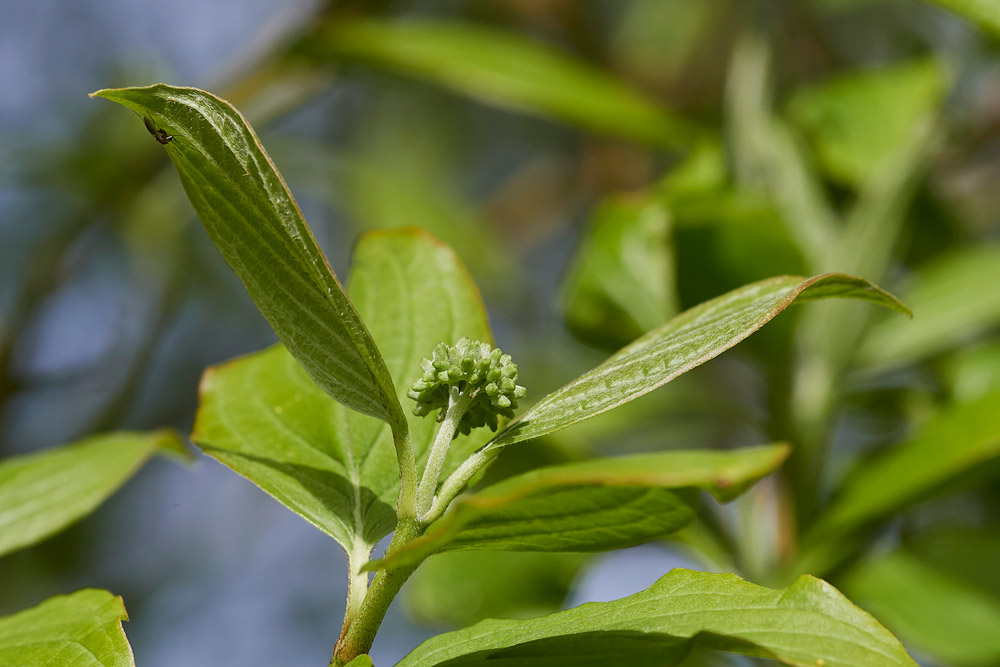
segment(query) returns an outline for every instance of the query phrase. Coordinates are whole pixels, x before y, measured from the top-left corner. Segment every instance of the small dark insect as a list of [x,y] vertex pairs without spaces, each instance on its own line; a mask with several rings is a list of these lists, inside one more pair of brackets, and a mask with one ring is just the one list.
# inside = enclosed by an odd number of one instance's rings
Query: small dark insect
[[164,145],[168,144],[173,139],[173,135],[168,135],[165,130],[156,127],[150,118],[146,117],[142,117],[146,128],[153,137],[160,143]]

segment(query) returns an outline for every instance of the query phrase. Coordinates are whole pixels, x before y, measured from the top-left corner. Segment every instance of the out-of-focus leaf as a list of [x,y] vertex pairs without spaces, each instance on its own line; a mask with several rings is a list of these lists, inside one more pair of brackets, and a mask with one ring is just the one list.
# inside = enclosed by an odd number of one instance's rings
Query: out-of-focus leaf
[[890,320],[879,321],[870,331],[859,353],[862,361],[876,365],[906,364],[945,350],[977,335],[1000,321],[1000,290],[994,287],[1000,284],[1000,244],[991,244],[954,252],[917,271],[909,285],[901,289],[906,303],[914,311],[914,319],[905,326]]
[[777,274],[802,275],[808,267],[798,247],[789,237],[779,215],[772,209],[756,207],[759,200],[736,191],[724,191],[715,196],[707,196],[700,201],[689,200],[671,206],[675,222],[677,289],[683,306],[692,306],[744,284],[766,279]]
[[[325,193],[332,205],[345,211],[349,220],[361,230],[394,228],[413,226],[426,230],[452,247],[483,285],[500,290],[515,288],[519,274],[505,238],[500,237],[487,223],[483,213],[456,183],[449,182],[448,175],[463,171],[462,165],[456,164],[448,149],[455,136],[454,119],[442,113],[441,107],[396,92],[374,96],[347,160],[351,168],[342,170],[334,188],[331,181],[325,184]],[[422,129],[418,134],[412,131],[417,125]]]
[[247,288],[253,300],[287,348],[318,385],[337,400],[355,410],[387,421],[396,430],[406,429],[405,418],[384,361],[365,326],[315,240],[290,192],[246,120],[232,105],[202,90],[158,85],[141,88],[108,89],[93,93],[131,109],[161,132],[174,137],[163,146],[179,172],[185,190],[216,247]]
[[672,215],[663,203],[647,196],[633,198],[616,198],[604,202],[595,213],[570,273],[563,300],[563,309],[568,325],[575,335],[586,341],[617,348],[667,321],[677,310],[674,282],[674,266],[672,240]]
[[530,618],[554,612],[561,607],[572,583],[586,556],[580,554],[554,553],[471,551],[440,554],[422,564],[404,587],[405,603],[411,614],[422,623],[438,626],[444,624],[455,628],[466,627],[485,618]]
[[872,70],[842,74],[812,87],[802,89],[794,94],[787,107],[790,118],[800,127],[815,149],[819,161],[829,174],[840,181],[855,187],[861,186],[879,169],[884,161],[906,143],[926,115],[941,104],[947,76],[938,61],[924,59]]
[[[933,131],[933,112],[928,112],[892,153],[886,155],[879,168],[865,183],[844,221],[842,232],[828,250],[823,266],[828,270],[844,271],[878,280],[885,274],[895,250],[917,182],[936,143]],[[813,310],[801,327],[801,339],[816,350],[820,360],[831,360],[835,364],[845,364],[856,355],[859,338],[869,318],[870,312],[849,310],[842,304],[830,304]]]
[[358,656],[352,660],[348,663],[347,667],[374,667],[373,662],[370,656],[366,654],[363,654]]
[[712,574],[679,569],[671,571],[649,589],[617,601],[588,604],[549,616],[525,621],[487,620],[466,629],[439,635],[421,644],[399,663],[399,667],[490,665],[506,667],[533,661],[539,664],[592,666],[622,664],[646,667],[677,664],[694,645],[777,660],[790,665],[823,665],[827,667],[865,667],[916,666],[900,643],[871,616],[854,606],[830,584],[805,575],[785,589],[768,589],[745,581],[732,574]]
[[810,278],[783,276],[750,284],[688,310],[622,349],[599,366],[547,396],[500,432],[490,446],[500,447],[550,433],[611,409],[645,394],[729,349],[760,328],[797,299],[803,301],[832,297],[861,298],[904,312],[909,312],[895,298],[867,281],[840,274],[827,274]]
[[969,528],[943,528],[922,533],[906,542],[907,550],[928,565],[995,599],[1000,601],[1000,568],[996,567],[1000,560],[1000,530],[995,523],[983,527]]
[[620,18],[611,26],[613,38],[612,48],[614,60],[625,70],[643,80],[669,85],[671,79],[688,71],[690,58],[703,48],[725,7],[722,3],[709,0],[693,3],[682,0],[642,0],[622,5]]
[[164,430],[149,433],[121,432],[91,437],[75,444],[35,454],[10,458],[0,462],[0,555],[42,540],[86,516],[122,485],[152,456],[158,452],[178,457],[188,457],[184,444],[173,431]]
[[1000,663],[1000,601],[929,566],[905,551],[900,550],[861,564],[850,571],[843,584],[845,591],[860,604],[874,613],[904,641],[950,664],[991,666]]
[[993,0],[928,0],[931,2],[954,12],[968,19],[996,37],[1000,37],[1000,6]]
[[[208,370],[202,382],[201,399],[193,439],[209,454],[246,477],[349,550],[358,541],[369,548],[394,528],[398,475],[391,434],[383,422],[347,410],[328,398],[309,378],[283,346],[279,346]],[[422,231],[410,229],[368,233],[358,244],[349,285],[350,295],[382,350],[390,373],[403,401],[409,385],[421,374],[419,362],[439,341],[455,341],[463,336],[492,341],[479,293],[452,251]],[[409,415],[411,442],[419,462],[434,437],[435,421]],[[457,439],[453,445],[455,457],[466,455],[485,440],[485,435]]]
[[94,589],[83,589],[72,594],[52,597],[37,606],[0,619],[0,664],[13,666],[34,667],[134,667],[133,654],[122,627],[122,621],[128,619],[122,600],[106,591]]
[[763,476],[775,470],[788,455],[787,445],[773,445],[732,451],[679,451],[582,461],[537,469],[498,483],[457,502],[448,514],[430,525],[423,536],[394,551],[392,555],[369,564],[369,569],[392,568],[419,562],[438,551],[483,550],[592,552],[634,546],[677,530],[693,520],[700,489],[705,489],[721,500],[730,500]]
[[964,402],[975,399],[987,393],[1000,390],[1000,342],[970,349],[961,349],[947,362],[945,375],[950,386],[952,398],[957,402]]
[[729,181],[726,152],[718,139],[710,138],[701,142],[680,162],[666,173],[657,184],[657,189],[673,202],[689,197],[700,198],[710,193],[718,193],[726,187]]
[[781,118],[772,112],[771,55],[766,44],[756,36],[748,35],[738,42],[731,57],[726,92],[727,122],[737,180],[741,187],[761,189],[771,196],[779,209],[789,237],[793,239],[808,263],[810,271],[824,270],[827,266],[825,261],[839,232],[835,214],[797,139]]
[[[823,465],[822,459],[835,410],[837,388],[844,373],[853,364],[872,312],[848,307],[845,303],[828,303],[806,312],[797,327],[795,345],[799,358],[791,391],[791,408],[800,445],[792,479],[800,499],[800,516],[811,516]],[[898,146],[880,160],[879,167],[861,188],[843,223],[822,257],[822,269],[843,271],[878,281],[885,275],[897,246],[908,208],[920,177],[937,143],[935,134],[937,108],[924,113],[908,135],[902,138]]]
[[1000,392],[994,392],[972,402],[953,406],[941,412],[913,438],[892,448],[882,456],[858,468],[847,477],[831,504],[814,528],[814,536],[831,538],[864,524],[881,519],[899,508],[924,496],[964,473],[1000,454]]
[[364,62],[425,79],[459,92],[496,105],[553,117],[598,132],[612,134],[666,148],[688,147],[701,134],[693,125],[654,103],[615,77],[548,46],[516,34],[460,22],[341,20],[329,23],[301,45],[304,51],[315,56]]
[[780,274],[799,275],[807,270],[801,251],[791,238],[773,203],[763,192],[740,187],[730,182],[725,154],[718,142],[704,142],[688,155],[685,160],[666,174],[654,188],[669,211],[673,230],[675,285],[682,304],[694,305],[738,286]]

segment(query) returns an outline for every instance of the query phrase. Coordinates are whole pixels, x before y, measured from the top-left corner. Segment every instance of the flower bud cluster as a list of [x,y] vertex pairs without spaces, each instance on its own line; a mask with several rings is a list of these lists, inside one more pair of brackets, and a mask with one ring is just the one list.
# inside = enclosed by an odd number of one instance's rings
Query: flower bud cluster
[[495,431],[498,425],[497,416],[512,417],[518,399],[525,397],[525,388],[516,384],[518,370],[511,357],[483,342],[462,337],[454,346],[440,343],[433,349],[433,357],[422,361],[423,376],[412,385],[407,395],[417,403],[413,411],[417,416],[424,416],[441,409],[440,420],[448,408],[450,388],[455,386],[469,404],[456,430],[466,435],[474,428],[486,425]]

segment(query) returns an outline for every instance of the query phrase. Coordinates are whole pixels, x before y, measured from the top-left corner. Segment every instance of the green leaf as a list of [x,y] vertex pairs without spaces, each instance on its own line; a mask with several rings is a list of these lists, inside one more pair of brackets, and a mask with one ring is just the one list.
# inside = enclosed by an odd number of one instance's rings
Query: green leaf
[[458,500],[448,514],[430,525],[423,535],[395,551],[391,556],[368,564],[365,569],[393,568],[419,562],[431,554],[439,551],[486,550],[594,552],[633,546],[669,534],[688,524],[694,517],[700,489],[705,489],[721,500],[729,500],[778,467],[789,454],[784,444],[730,451],[678,451],[582,461],[541,468],[499,482],[474,495]]
[[[883,146],[887,152],[879,158],[878,166],[861,186],[835,237],[830,240],[818,266],[824,270],[835,269],[878,280],[887,273],[898,245],[913,195],[938,143],[938,108],[927,108],[919,119],[913,119],[910,131],[897,139],[896,146]],[[816,490],[821,486],[822,453],[831,428],[831,419],[835,412],[836,394],[843,375],[854,363],[868,323],[872,319],[873,311],[854,308],[845,303],[829,303],[811,310],[803,316],[796,329],[794,345],[799,361],[791,392],[791,408],[800,445],[792,481],[802,502],[798,513],[808,517],[815,513]]]
[[460,22],[350,20],[339,19],[328,24],[301,45],[304,51],[316,57],[357,61],[387,68],[426,80],[495,105],[556,118],[593,131],[616,135],[665,148],[689,147],[701,133],[693,125],[654,103],[618,79],[588,64],[543,44],[512,33]]
[[[349,550],[356,540],[369,547],[394,528],[398,475],[391,434],[383,422],[348,410],[326,397],[282,346],[278,346],[208,370],[201,384],[201,402],[192,439],[207,453],[247,478]],[[359,241],[349,285],[350,295],[379,345],[400,397],[421,372],[419,362],[441,340],[453,341],[463,336],[492,341],[479,293],[452,251],[425,233],[411,229],[369,233]],[[411,439],[418,461],[430,445],[437,424],[408,414]],[[466,455],[488,436],[477,434],[453,442],[456,457]]]
[[666,322],[678,310],[674,286],[674,266],[671,211],[655,197],[641,195],[637,197],[609,199],[599,207],[584,238],[569,276],[563,300],[564,315],[572,332],[583,340],[616,347],[628,343],[647,331]]
[[667,173],[657,186],[670,212],[674,235],[676,274],[684,278],[677,285],[682,303],[696,304],[740,285],[782,274],[799,275],[807,270],[802,255],[773,204],[763,191],[735,187],[730,181],[725,155],[719,145],[706,143],[690,154],[685,161]]
[[909,284],[901,289],[904,299],[914,312],[914,319],[906,326],[899,326],[899,322],[884,320],[873,326],[859,353],[862,361],[875,365],[893,365],[909,363],[958,345],[1000,322],[1000,291],[991,287],[1000,284],[1000,244],[989,244],[978,247],[963,249],[936,260],[931,264],[918,270]]
[[443,625],[453,628],[465,627],[487,618],[530,618],[555,612],[561,608],[572,585],[587,556],[582,554],[558,553],[480,551],[464,551],[439,554],[423,563],[408,581],[404,590],[404,602],[409,613],[423,624],[439,628]]
[[906,541],[906,549],[928,565],[995,599],[1000,601],[1000,571],[995,565],[1000,562],[1000,527],[993,523],[978,527],[961,527],[947,526],[923,532]]
[[617,601],[588,604],[546,617],[526,621],[488,620],[466,629],[436,636],[424,642],[397,665],[401,667],[488,665],[500,667],[529,664],[592,666],[626,664],[637,667],[671,665],[681,661],[693,646],[775,659],[789,665],[822,665],[826,667],[883,667],[916,665],[899,642],[872,617],[856,607],[827,582],[804,575],[786,589],[769,589],[749,583],[732,574],[716,574],[677,569],[668,573],[649,589]]
[[[842,229],[835,243],[831,243],[822,266],[845,271],[877,280],[887,272],[899,241],[913,195],[937,143],[935,110],[924,114],[894,149],[879,162],[878,168],[864,184],[844,220]],[[855,359],[872,312],[851,308],[845,303],[831,303],[811,311],[798,326],[797,342],[803,362],[795,394],[803,432],[820,430],[824,414],[832,404],[831,389],[838,385],[838,377]],[[811,441],[819,435],[807,436]]]
[[871,610],[906,642],[950,664],[987,666],[1000,664],[1000,600],[985,594],[978,587],[970,586],[939,571],[904,550],[897,550],[876,559],[867,561],[849,571],[844,583],[845,590],[862,605]]
[[121,625],[128,617],[121,599],[103,590],[85,589],[72,594],[52,597],[37,606],[0,619],[0,664],[34,667],[134,667],[133,654]]
[[814,148],[820,163],[835,179],[857,188],[870,180],[889,157],[907,143],[925,117],[940,105],[945,90],[946,78],[944,68],[936,60],[924,59],[838,75],[815,86],[801,89],[794,94],[787,107],[789,116],[802,130]]
[[32,544],[52,535],[87,515],[119,488],[156,452],[167,453],[176,456],[188,456],[180,439],[173,431],[163,430],[150,433],[121,432],[90,437],[75,444],[35,454],[9,458],[0,463],[0,555]]
[[954,12],[973,22],[995,37],[1000,37],[1000,5],[993,0],[931,0],[929,1]]
[[348,663],[347,667],[374,667],[371,657],[366,654],[363,654],[358,656],[352,660]]
[[189,197],[214,244],[244,284],[256,304],[283,343],[320,387],[349,408],[388,421],[394,429],[405,428],[403,413],[384,362],[364,324],[329,265],[284,182],[247,121],[232,105],[202,90],[159,84],[143,88],[106,89],[92,93],[128,107],[174,138],[163,146],[174,164]]
[[[521,274],[508,246],[512,241],[503,225],[491,225],[481,206],[453,180],[442,176],[465,171],[455,154],[455,117],[423,96],[394,89],[372,93],[366,107],[363,124],[357,131],[349,154],[342,156],[346,164],[337,178],[324,180],[321,191],[334,208],[345,211],[347,219],[361,231],[409,226],[422,228],[448,244],[463,259],[478,282],[497,290],[515,290]],[[406,114],[399,114],[400,106],[406,106]],[[412,131],[414,126],[422,128],[418,134]]]
[[957,405],[942,411],[912,439],[893,447],[882,456],[857,468],[845,481],[827,510],[813,529],[818,539],[831,539],[841,533],[883,518],[900,508],[930,493],[950,481],[1000,454],[1000,392],[993,392],[971,402]]
[[614,408],[649,392],[729,349],[760,328],[794,301],[807,301],[831,297],[842,297],[864,299],[907,313],[907,309],[892,296],[865,280],[839,274],[827,274],[810,278],[782,276],[747,285],[684,312],[620,350],[599,366],[547,396],[500,432],[491,446],[499,447],[544,435]]
[[953,401],[966,402],[990,392],[1000,390],[1000,341],[977,347],[963,347],[948,359],[943,372]]
[[794,240],[812,270],[822,270],[831,247],[839,234],[836,216],[797,138],[784,121],[772,112],[772,57],[768,44],[757,36],[747,35],[737,42],[730,60],[730,70],[727,77],[726,108],[733,163],[738,183],[744,188],[758,188],[770,194],[781,213],[781,217],[789,237]]

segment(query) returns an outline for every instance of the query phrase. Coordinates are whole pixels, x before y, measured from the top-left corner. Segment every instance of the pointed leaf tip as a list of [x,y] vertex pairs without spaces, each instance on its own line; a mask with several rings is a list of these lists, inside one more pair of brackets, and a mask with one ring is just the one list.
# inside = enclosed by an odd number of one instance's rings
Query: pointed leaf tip
[[892,295],[864,279],[842,274],[825,274],[807,278],[796,276],[780,276],[747,285],[685,311],[621,349],[600,365],[545,397],[496,435],[491,446],[500,447],[541,436],[610,410],[649,392],[726,351],[761,328],[793,302],[835,297],[867,300],[907,314],[908,310]]
[[319,386],[336,400],[357,411],[387,421],[395,431],[405,431],[406,420],[382,356],[315,239],[285,183],[248,122],[234,106],[204,90],[156,84],[147,87],[103,89],[92,94],[123,105],[145,118],[155,118],[154,136],[165,145],[189,197],[213,243],[244,284],[255,303],[284,344]]

